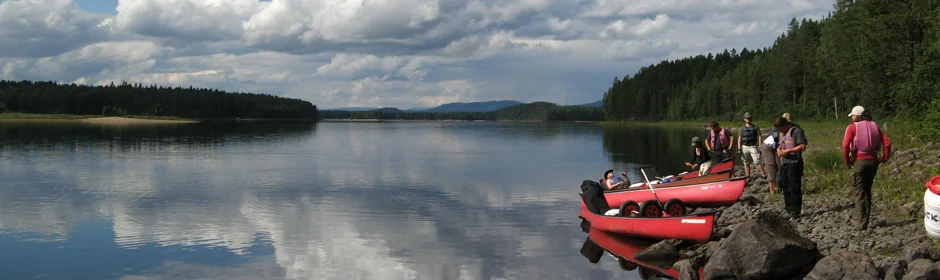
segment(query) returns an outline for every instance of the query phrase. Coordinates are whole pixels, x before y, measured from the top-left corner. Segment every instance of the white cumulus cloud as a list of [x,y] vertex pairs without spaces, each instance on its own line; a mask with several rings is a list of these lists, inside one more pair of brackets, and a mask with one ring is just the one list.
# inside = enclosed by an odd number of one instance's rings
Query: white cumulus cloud
[[768,47],[786,28],[791,18],[820,18],[830,11],[833,1],[784,1],[762,0],[693,2],[672,0],[617,1],[613,0],[394,0],[118,0],[113,14],[96,14],[81,10],[74,0],[9,0],[0,2],[0,73],[3,79],[49,80],[94,84],[125,81],[133,83],[210,87],[231,91],[266,93],[308,100],[322,108],[357,106],[427,107],[454,101],[516,100],[579,104],[600,100],[612,77],[632,74],[641,67],[655,62],[728,49]]

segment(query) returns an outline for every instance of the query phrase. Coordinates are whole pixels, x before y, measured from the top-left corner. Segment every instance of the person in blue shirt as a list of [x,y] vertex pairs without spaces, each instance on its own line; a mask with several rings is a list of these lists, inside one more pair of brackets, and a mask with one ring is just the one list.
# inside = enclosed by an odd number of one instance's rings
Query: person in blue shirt
[[611,190],[618,188],[622,188],[631,184],[626,174],[625,170],[621,175],[624,177],[622,178],[614,176],[614,172],[611,168],[611,170],[607,170],[604,174],[603,185],[607,186]]

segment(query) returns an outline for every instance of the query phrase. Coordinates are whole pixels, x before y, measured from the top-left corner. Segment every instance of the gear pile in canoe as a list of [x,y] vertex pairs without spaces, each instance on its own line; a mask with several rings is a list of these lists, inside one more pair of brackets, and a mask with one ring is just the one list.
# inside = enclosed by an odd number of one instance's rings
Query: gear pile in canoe
[[687,207],[719,207],[733,204],[740,198],[748,178],[731,178],[731,167],[727,169],[705,176],[696,176],[665,183],[654,182],[635,184],[628,189],[605,191],[598,182],[587,180],[583,181],[582,185],[580,217],[590,223],[590,230],[595,230],[655,239],[677,239],[697,243],[706,243],[711,236],[718,211],[708,211],[687,215]]

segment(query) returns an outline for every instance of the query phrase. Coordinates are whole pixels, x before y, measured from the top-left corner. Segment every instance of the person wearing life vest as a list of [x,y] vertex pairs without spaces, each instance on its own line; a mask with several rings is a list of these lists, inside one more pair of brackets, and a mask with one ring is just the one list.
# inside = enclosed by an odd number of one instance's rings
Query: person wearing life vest
[[742,159],[745,169],[745,173],[747,177],[751,177],[751,164],[757,165],[762,175],[764,173],[763,166],[759,163],[761,162],[760,155],[758,148],[758,144],[760,141],[760,129],[757,125],[752,123],[751,114],[747,111],[744,116],[745,125],[739,129],[738,142],[738,150],[742,155]]
[[780,136],[777,149],[777,154],[780,158],[781,162],[780,179],[780,186],[783,192],[786,211],[794,218],[798,218],[801,214],[802,202],[802,181],[804,162],[802,153],[806,148],[808,142],[805,136],[805,132],[800,128],[781,116],[774,121],[774,125],[780,132]]
[[[847,126],[842,146],[843,161],[847,169],[851,169],[851,176],[850,181],[855,198],[856,226],[861,230],[866,230],[870,219],[871,197],[871,190],[874,178],[878,170],[879,164],[889,161],[891,144],[889,138],[881,132],[877,124],[871,121],[863,106],[855,106],[849,115],[853,122]],[[883,150],[882,155],[878,156],[879,149]]]
[[711,121],[709,133],[706,137],[705,143],[708,150],[714,153],[713,157],[715,162],[719,163],[727,161],[731,156],[729,150],[734,144],[734,139],[729,129],[720,127],[717,121]]

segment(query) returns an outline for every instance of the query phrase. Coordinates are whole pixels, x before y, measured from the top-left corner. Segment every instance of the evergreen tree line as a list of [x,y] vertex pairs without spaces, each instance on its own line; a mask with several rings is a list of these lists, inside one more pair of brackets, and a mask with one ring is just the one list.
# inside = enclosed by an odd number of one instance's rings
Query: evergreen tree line
[[0,113],[10,112],[46,114],[104,115],[112,116],[131,115],[166,116],[213,119],[218,118],[296,119],[318,119],[318,111],[315,105],[307,101],[265,94],[231,93],[215,89],[171,87],[123,83],[119,85],[93,86],[70,84],[58,84],[54,82],[24,81],[12,81],[0,80]]
[[382,110],[358,111],[328,110],[319,112],[322,119],[371,119],[394,120],[464,120],[471,121],[478,120],[497,121],[501,120],[518,121],[600,121],[604,119],[604,113],[602,108],[596,107],[572,106],[561,106],[547,102],[532,102],[534,103],[522,104],[513,106],[490,112],[412,112],[393,110]]
[[852,106],[862,105],[876,117],[897,117],[940,121],[940,82],[940,0],[837,0],[833,11],[821,21],[792,19],[787,31],[776,39],[771,47],[755,50],[742,49],[661,62],[641,69],[631,77],[615,78],[604,98],[605,117],[610,120],[693,120],[714,119],[739,120],[744,112],[751,112],[757,118],[769,120],[787,111],[799,120],[845,119]]

